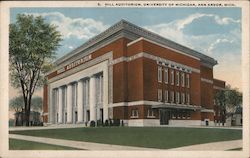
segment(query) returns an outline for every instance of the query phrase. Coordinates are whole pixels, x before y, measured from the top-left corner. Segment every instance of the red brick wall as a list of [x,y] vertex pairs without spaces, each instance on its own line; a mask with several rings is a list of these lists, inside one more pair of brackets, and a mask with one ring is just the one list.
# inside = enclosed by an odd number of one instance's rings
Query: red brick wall
[[[213,95],[213,85],[212,83],[208,83],[203,81],[201,81],[201,105],[205,108],[210,109],[214,109],[213,104],[213,100],[214,96]],[[201,76],[202,78],[207,79],[211,81],[213,81],[213,70],[214,69],[203,66],[201,66]]]
[[128,64],[128,101],[136,101],[143,100],[143,60],[142,58],[138,58],[138,59],[131,61]]

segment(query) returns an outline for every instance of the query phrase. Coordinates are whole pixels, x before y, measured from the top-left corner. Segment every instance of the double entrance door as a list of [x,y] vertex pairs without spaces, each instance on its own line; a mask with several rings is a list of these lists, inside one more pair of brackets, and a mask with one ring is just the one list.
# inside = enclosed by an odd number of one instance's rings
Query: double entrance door
[[168,125],[169,123],[170,118],[171,120],[171,111],[167,109],[160,109],[160,125]]

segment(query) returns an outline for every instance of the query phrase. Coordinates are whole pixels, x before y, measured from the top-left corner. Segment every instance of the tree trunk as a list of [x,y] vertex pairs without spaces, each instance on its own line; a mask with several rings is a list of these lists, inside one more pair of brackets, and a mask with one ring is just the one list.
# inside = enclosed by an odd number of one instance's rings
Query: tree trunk
[[30,94],[29,97],[27,99],[27,108],[25,113],[26,121],[26,126],[30,126],[30,114],[31,100],[32,96]]

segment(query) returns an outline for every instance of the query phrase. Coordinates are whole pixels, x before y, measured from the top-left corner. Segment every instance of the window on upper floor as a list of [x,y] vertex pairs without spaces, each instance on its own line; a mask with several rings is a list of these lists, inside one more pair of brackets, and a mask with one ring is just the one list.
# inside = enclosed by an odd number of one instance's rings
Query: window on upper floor
[[160,66],[158,66],[158,82],[162,82],[162,67]]
[[176,103],[178,104],[180,101],[180,96],[179,92],[176,92]]
[[164,98],[165,102],[169,102],[169,91],[167,90],[165,90],[165,96],[164,94],[165,97]]
[[166,85],[168,82],[168,68],[166,67],[164,71],[164,78]]
[[158,89],[158,101],[161,102],[162,102],[162,90],[160,89]]
[[186,84],[187,88],[190,88],[190,75],[188,74],[186,74]]
[[176,85],[179,86],[180,78],[179,71],[176,71]]
[[181,84],[183,88],[185,85],[185,73],[182,72],[181,75]]
[[171,85],[174,85],[174,71],[175,70],[171,69]]

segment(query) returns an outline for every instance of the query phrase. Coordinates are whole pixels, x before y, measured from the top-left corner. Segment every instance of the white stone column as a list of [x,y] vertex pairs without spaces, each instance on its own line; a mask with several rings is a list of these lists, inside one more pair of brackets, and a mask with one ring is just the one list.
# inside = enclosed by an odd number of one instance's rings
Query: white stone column
[[99,106],[100,102],[100,91],[101,91],[100,87],[101,89],[100,84],[101,76],[97,76],[99,77],[96,77],[96,101],[97,99],[96,108],[96,116],[97,114],[96,119],[99,120],[100,120],[100,104]]
[[67,123],[72,123],[72,84],[68,84],[67,87]]
[[78,103],[77,108],[77,115],[78,119],[77,117],[78,122],[76,123],[83,123],[83,81],[81,80],[78,81],[77,92],[77,105]]
[[90,80],[89,85],[90,83],[89,91],[90,95],[89,93],[89,99],[90,115],[90,121],[96,121],[96,88],[95,81],[95,77],[94,75],[90,77]]
[[105,120],[109,119],[108,104],[109,104],[108,100],[109,96],[108,87],[109,80],[108,79],[108,65],[104,68],[103,75],[102,83],[103,85],[102,95],[103,99],[103,120],[105,123]]
[[63,99],[62,92],[62,88],[64,87],[59,87],[58,90],[58,96],[59,94],[58,98],[59,96],[58,101],[58,123],[60,123],[60,124],[64,122],[62,122],[63,120],[63,112],[62,99]]
[[88,121],[87,112],[87,107],[89,103],[89,97],[88,99],[89,95],[89,80],[85,80],[84,84],[85,94],[84,93],[85,99],[84,97],[85,101],[84,100],[85,104],[83,111],[84,109],[84,122],[87,122]]
[[49,88],[48,87],[49,93],[49,112],[48,110],[49,114],[48,117],[49,123],[50,123],[54,124],[56,119],[54,119],[56,116],[56,112],[54,111],[57,111],[52,109],[57,105],[55,104],[53,104],[53,100],[57,98],[53,98],[53,89]]

